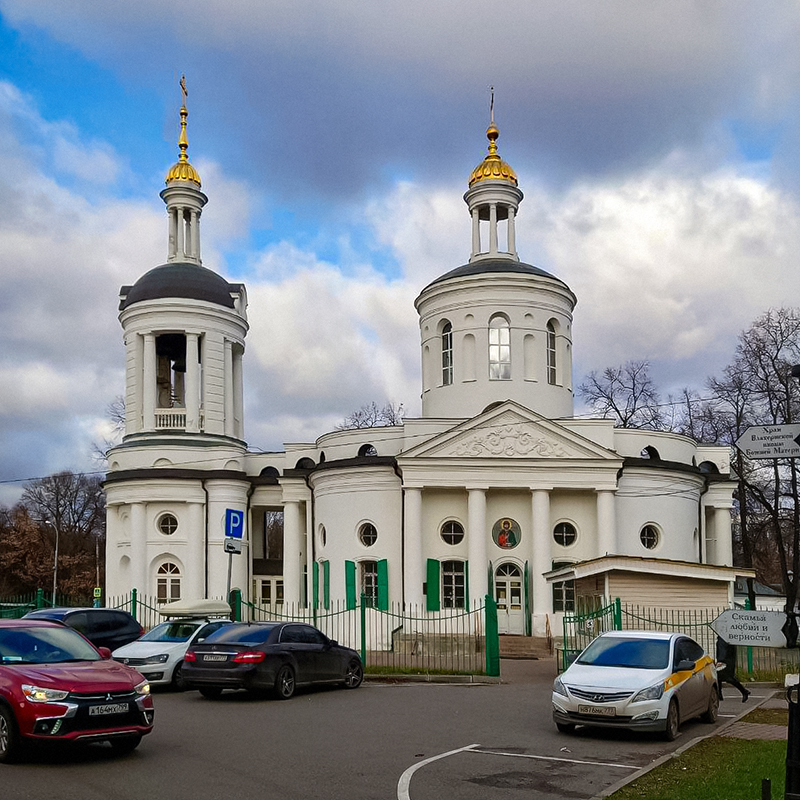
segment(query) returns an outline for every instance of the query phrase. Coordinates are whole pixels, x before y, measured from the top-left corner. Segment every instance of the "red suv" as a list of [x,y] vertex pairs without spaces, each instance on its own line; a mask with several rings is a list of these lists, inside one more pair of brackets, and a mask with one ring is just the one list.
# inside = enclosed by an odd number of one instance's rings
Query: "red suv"
[[59,623],[43,620],[22,619],[18,620],[0,620],[0,762],[11,762],[17,758],[25,742],[38,741],[108,741],[119,753],[132,751],[152,729],[154,713],[149,684],[137,671],[111,660],[108,648],[96,648],[77,632]]

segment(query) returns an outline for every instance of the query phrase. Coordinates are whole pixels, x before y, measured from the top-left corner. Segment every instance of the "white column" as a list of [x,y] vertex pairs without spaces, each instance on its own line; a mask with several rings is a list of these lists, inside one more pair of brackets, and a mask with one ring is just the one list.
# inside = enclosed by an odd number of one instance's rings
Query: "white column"
[[488,576],[486,513],[486,487],[474,488],[468,488],[468,505],[467,534],[469,569],[469,599],[471,603],[477,600],[482,600],[488,592]]
[[729,507],[724,507],[716,506],[714,509],[714,531],[716,539],[715,556],[715,564],[722,566],[732,566],[732,528],[731,511]]
[[513,208],[509,207],[508,210],[508,250],[510,254],[515,256],[517,255],[515,237],[515,212]]
[[170,261],[175,260],[177,252],[177,213],[175,209],[170,209],[168,212],[169,228],[168,260]]
[[552,561],[550,518],[550,504],[549,491],[539,489],[532,492],[532,525],[533,529],[532,566],[533,616],[533,635],[544,635],[545,629],[545,615],[552,617],[552,592],[542,574],[552,569]]
[[615,495],[613,491],[607,490],[598,490],[596,499],[597,505],[597,557],[618,553],[615,506]]
[[205,509],[201,503],[190,503],[187,508],[189,534],[188,554],[186,560],[186,572],[182,596],[186,598],[205,598],[206,594],[205,585],[205,555],[204,551],[205,543]]
[[181,207],[176,207],[175,211],[176,217],[176,255],[178,259],[183,260],[185,257],[186,244],[185,246],[185,228],[184,209]]
[[186,362],[185,387],[186,432],[197,432],[199,428],[199,334],[186,332]]
[[235,436],[234,419],[233,373],[233,363],[232,342],[226,339],[224,345],[224,434],[231,437]]
[[232,379],[234,426],[234,437],[244,440],[243,389],[242,352],[238,350],[232,354]]
[[146,505],[142,503],[132,503],[130,510],[131,561],[131,588],[136,588],[140,596],[150,594],[150,589],[147,568],[147,541],[146,518]]
[[286,603],[292,604],[296,607],[300,600],[300,584],[301,580],[300,563],[302,540],[300,502],[291,500],[284,503],[283,579],[284,583],[284,599]]
[[422,589],[425,578],[422,544],[422,489],[406,487],[404,491],[404,521],[403,525],[404,565],[404,599],[407,606],[413,605],[422,606],[424,601]]
[[481,250],[480,225],[479,212],[479,208],[473,208],[472,213],[472,252],[473,256],[479,254]]
[[140,378],[142,382],[142,430],[151,431],[155,429],[155,415],[157,386],[156,375],[156,346],[154,334],[149,333],[144,335],[143,369]]
[[497,207],[495,203],[491,203],[490,208],[489,235],[489,252],[495,255],[498,251],[497,212]]

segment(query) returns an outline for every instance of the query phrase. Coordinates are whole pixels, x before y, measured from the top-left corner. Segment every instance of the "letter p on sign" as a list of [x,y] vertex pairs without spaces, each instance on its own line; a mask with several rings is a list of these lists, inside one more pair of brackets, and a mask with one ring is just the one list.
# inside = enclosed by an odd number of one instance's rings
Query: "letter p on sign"
[[239,510],[230,509],[226,509],[225,537],[242,539],[244,530],[244,512]]

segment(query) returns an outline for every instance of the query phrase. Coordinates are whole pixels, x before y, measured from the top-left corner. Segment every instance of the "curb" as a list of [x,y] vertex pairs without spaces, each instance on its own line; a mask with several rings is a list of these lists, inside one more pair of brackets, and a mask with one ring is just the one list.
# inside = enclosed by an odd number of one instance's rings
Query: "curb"
[[670,760],[683,754],[701,741],[720,735],[720,733],[739,721],[747,714],[760,707],[775,696],[776,692],[782,687],[778,684],[748,684],[748,686],[761,686],[766,691],[774,689],[772,693],[762,699],[756,704],[749,706],[732,719],[717,727],[712,732],[694,738],[674,751],[664,755],[629,776],[606,788],[598,794],[593,796],[590,800],[603,800],[622,788]]
[[412,683],[451,684],[475,685],[500,684],[501,680],[499,676],[476,675],[472,674],[466,675],[407,674],[372,675],[365,672],[364,683],[380,683],[389,684]]

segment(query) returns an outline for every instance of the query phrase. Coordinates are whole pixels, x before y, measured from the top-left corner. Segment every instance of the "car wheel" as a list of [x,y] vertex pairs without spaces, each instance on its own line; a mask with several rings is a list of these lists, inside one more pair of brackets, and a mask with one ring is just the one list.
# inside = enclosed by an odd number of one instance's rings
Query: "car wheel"
[[344,686],[348,689],[355,689],[359,687],[363,680],[363,667],[360,661],[354,658],[349,663],[345,675]]
[[712,724],[717,721],[719,708],[719,697],[717,688],[715,685],[711,687],[709,698],[708,709],[701,715],[701,722]]
[[199,689],[201,695],[207,699],[214,700],[219,698],[222,693],[222,689],[218,687],[204,687]]
[[12,713],[7,707],[0,705],[0,763],[12,763],[17,760],[21,749],[21,744],[14,717]]
[[122,755],[132,752],[136,749],[142,740],[142,736],[137,734],[138,735],[123,736],[111,739],[110,742],[112,749],[115,753]]
[[555,722],[557,729],[560,733],[567,734],[574,734],[576,726],[574,723],[569,723]]
[[173,672],[171,684],[173,689],[177,691],[186,691],[187,685],[182,672],[183,663],[181,660],[175,667]]
[[677,738],[679,731],[679,726],[680,722],[679,713],[677,702],[673,699],[670,703],[667,714],[666,725],[664,732],[664,738],[668,741],[673,741]]
[[275,692],[278,698],[284,700],[292,697],[295,690],[295,679],[294,674],[290,666],[285,665],[280,668],[276,677],[275,686]]

